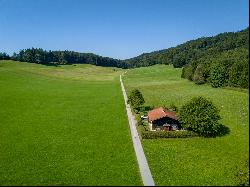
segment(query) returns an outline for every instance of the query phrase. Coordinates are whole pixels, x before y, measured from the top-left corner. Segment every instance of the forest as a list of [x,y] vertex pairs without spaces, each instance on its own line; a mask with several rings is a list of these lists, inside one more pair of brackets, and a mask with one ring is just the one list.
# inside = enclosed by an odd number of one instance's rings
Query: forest
[[248,88],[249,70],[249,31],[249,27],[239,32],[227,32],[211,37],[204,37],[184,43],[175,47],[150,53],[143,54],[134,58],[124,60],[129,67],[135,67],[148,66],[156,64],[173,64],[174,68],[179,68],[183,67],[182,74],[182,78],[185,78],[198,84],[208,83],[215,87],[228,86],[235,87]]
[[82,53],[71,51],[66,50],[64,51],[50,51],[52,50],[47,51],[40,48],[30,48],[28,49],[24,49],[19,51],[19,53],[15,53],[10,57],[5,53],[0,53],[0,59],[11,59],[17,61],[35,63],[49,65],[53,65],[74,64],[90,64],[99,66],[110,67],[121,67],[120,63],[121,63],[119,60],[107,57],[103,57],[92,53]]
[[71,51],[47,51],[40,48],[33,48],[20,50],[19,53],[15,53],[11,56],[9,56],[5,53],[0,53],[0,59],[10,59],[20,61],[50,65],[71,64],[91,64],[99,66],[126,68],[133,68],[146,66],[150,66],[156,64],[173,64],[174,68],[179,68],[183,67],[182,72],[182,78],[185,78],[198,84],[208,83],[215,87],[228,86],[235,87],[248,88],[249,71],[248,68],[249,54],[248,56],[249,46],[249,28],[247,28],[238,32],[225,32],[212,37],[203,37],[193,40],[191,40],[182,44],[166,49],[143,54],[133,58],[122,60],[99,56],[92,53],[83,53]]

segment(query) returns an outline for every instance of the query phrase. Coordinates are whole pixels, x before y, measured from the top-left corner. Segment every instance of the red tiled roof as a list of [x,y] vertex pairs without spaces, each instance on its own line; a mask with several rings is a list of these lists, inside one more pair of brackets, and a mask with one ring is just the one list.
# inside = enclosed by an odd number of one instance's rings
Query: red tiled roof
[[164,117],[168,117],[176,120],[177,119],[176,117],[176,113],[172,111],[168,111],[162,107],[155,109],[148,112],[148,121],[153,121]]

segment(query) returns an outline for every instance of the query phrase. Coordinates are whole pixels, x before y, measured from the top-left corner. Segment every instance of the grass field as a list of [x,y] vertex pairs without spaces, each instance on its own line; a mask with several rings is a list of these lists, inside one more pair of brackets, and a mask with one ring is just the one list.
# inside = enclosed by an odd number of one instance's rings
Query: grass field
[[7,61],[0,61],[0,185],[142,185],[132,144],[123,98],[119,83],[119,75],[122,71],[118,69],[98,67],[89,65],[66,65],[57,67]]
[[156,106],[160,106],[164,105],[168,106],[172,103],[179,107],[190,99],[195,96],[203,96],[211,100],[220,109],[220,113],[222,118],[220,122],[230,128],[230,134],[222,137],[212,138],[208,138],[172,139],[142,140],[143,146],[156,185],[235,185],[233,177],[236,168],[249,157],[249,103],[248,105],[249,95],[247,90],[223,88],[213,88],[208,85],[196,85],[192,82],[180,78],[181,73],[181,69],[175,69],[171,66],[161,65],[156,65],[151,67],[146,67],[128,70],[124,77],[124,81],[127,92],[134,88],[138,88],[142,93],[147,104]]

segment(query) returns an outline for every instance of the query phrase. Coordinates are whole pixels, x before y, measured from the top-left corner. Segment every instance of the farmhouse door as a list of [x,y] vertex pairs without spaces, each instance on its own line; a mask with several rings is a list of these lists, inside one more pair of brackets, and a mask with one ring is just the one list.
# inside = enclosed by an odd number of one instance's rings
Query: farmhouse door
[[165,126],[163,129],[166,131],[171,131],[171,126]]

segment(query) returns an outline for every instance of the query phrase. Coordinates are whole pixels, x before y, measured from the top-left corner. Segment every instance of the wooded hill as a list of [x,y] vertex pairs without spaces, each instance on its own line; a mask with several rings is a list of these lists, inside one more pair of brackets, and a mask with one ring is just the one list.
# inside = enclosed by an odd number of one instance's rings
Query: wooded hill
[[249,70],[248,71],[249,63],[249,28],[248,28],[238,32],[227,32],[211,37],[204,37],[184,43],[175,47],[150,53],[143,54],[134,58],[125,60],[125,63],[130,67],[136,67],[147,66],[157,64],[173,64],[173,66],[178,68],[183,67],[182,73],[182,77],[191,80],[198,84],[209,83],[214,87],[229,86],[248,88]]
[[[10,58],[13,60],[34,63],[50,65],[54,65],[73,64],[91,64],[99,66],[116,67],[122,67],[122,65],[120,65],[121,61],[119,60],[107,57],[103,57],[92,53],[82,53],[71,51],[66,50],[64,51],[50,51],[52,50],[47,51],[40,48],[29,48],[31,49],[26,49],[22,50],[18,53],[14,53],[12,57]],[[2,53],[2,55],[5,55],[5,60],[6,58],[6,54]]]
[[33,48],[29,49],[21,50],[18,54],[14,53],[12,57],[8,57],[5,53],[0,53],[0,59],[6,59],[10,58],[14,60],[45,64],[51,65],[80,63],[83,64],[91,64],[101,66],[127,68],[132,68],[146,66],[150,66],[156,64],[173,64],[175,68],[183,67],[182,77],[191,80],[198,84],[209,83],[214,87],[227,86],[233,86],[237,87],[248,88],[248,63],[249,57],[248,53],[249,49],[249,28],[247,28],[238,32],[227,32],[211,37],[204,37],[189,41],[175,47],[149,53],[145,53],[136,57],[124,60],[120,60],[107,57],[103,57],[92,53],[82,53],[71,51],[48,51],[41,49],[37,49]]

